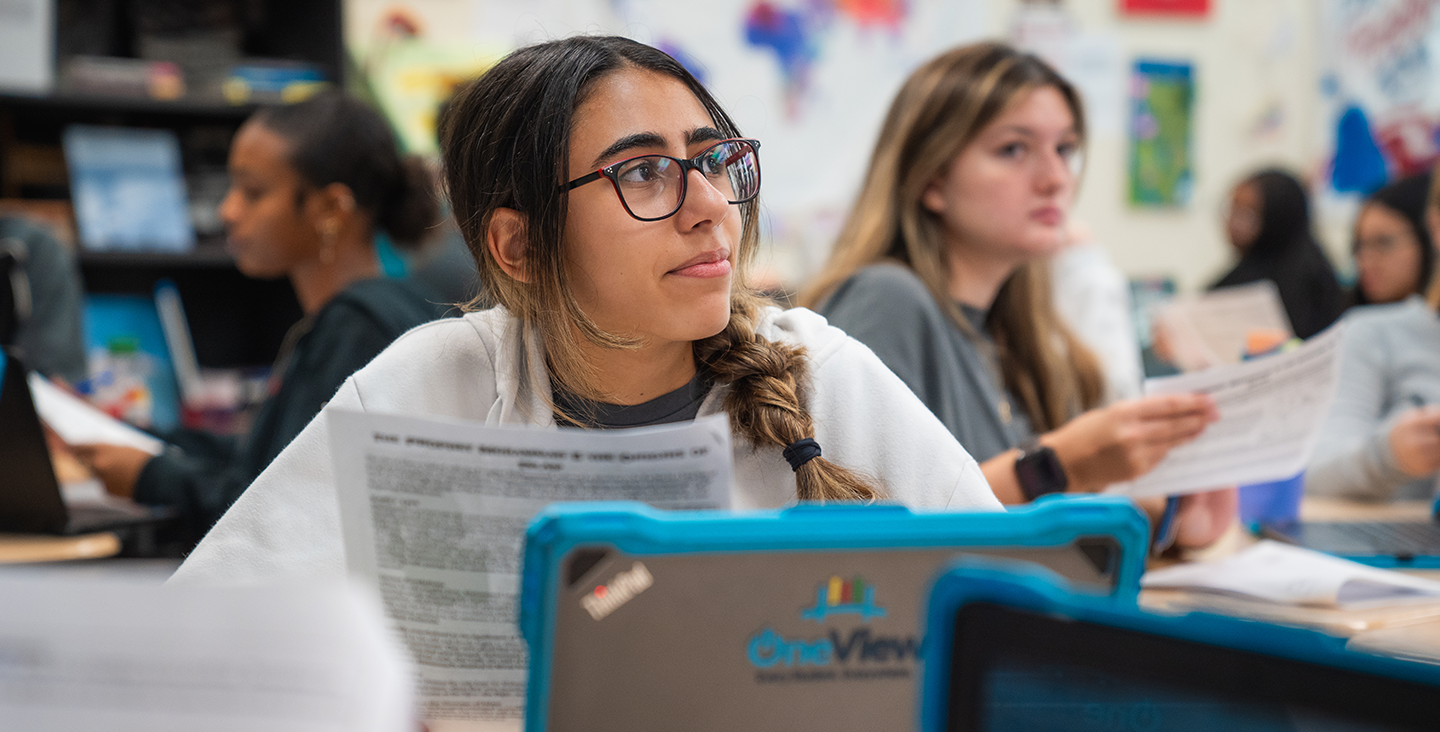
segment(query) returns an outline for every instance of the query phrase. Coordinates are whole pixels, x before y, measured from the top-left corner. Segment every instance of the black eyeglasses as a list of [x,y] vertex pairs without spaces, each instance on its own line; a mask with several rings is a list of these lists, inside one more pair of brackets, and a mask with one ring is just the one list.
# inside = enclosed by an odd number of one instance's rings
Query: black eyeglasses
[[609,178],[627,213],[640,221],[658,221],[674,215],[683,204],[687,191],[689,170],[696,170],[732,204],[746,203],[758,195],[760,184],[760,169],[758,159],[759,140],[737,138],[720,141],[689,160],[663,155],[645,155],[623,160],[573,180],[561,186],[562,190],[567,191],[602,178]]

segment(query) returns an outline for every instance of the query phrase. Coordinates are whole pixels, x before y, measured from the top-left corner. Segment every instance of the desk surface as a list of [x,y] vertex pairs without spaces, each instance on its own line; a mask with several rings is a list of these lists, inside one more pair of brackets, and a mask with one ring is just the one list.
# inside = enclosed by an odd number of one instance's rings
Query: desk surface
[[116,534],[109,531],[75,536],[59,536],[0,534],[0,564],[40,563],[105,558],[118,554],[122,544]]
[[[1200,609],[1281,623],[1316,627],[1350,639],[1349,644],[1352,648],[1440,664],[1440,602],[1361,610],[1298,607],[1178,590],[1143,590],[1139,601],[1147,608],[1164,611]],[[1301,518],[1310,521],[1431,521],[1431,501],[1411,501],[1380,504],[1333,499],[1305,498],[1301,508]],[[1236,526],[1211,547],[1187,554],[1185,561],[1203,561],[1221,558],[1258,541],[1242,528]],[[1408,573],[1440,580],[1440,570],[1404,570]]]

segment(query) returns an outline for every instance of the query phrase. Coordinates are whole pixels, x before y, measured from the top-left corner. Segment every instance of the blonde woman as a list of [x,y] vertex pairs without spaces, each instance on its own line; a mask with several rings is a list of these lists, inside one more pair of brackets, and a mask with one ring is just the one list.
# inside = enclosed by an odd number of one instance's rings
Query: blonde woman
[[[1052,307],[1047,258],[1062,247],[1085,133],[1080,99],[1073,87],[1039,59],[1000,44],[984,43],[955,49],[923,65],[905,82],[886,118],[861,191],[828,265],[804,297],[835,325],[866,344],[899,375],[981,463],[986,476],[1002,503],[1021,503],[1057,491],[1095,491],[1145,473],[1175,447],[1196,437],[1216,415],[1212,402],[1203,396],[1179,395],[1133,400],[1102,407],[1103,378],[1096,360],[1061,321]],[[1234,492],[1189,497],[1182,508],[1180,543],[1206,544],[1228,525]]]
[[[440,416],[554,429],[558,422],[594,428],[670,423],[725,411],[735,432],[735,507],[776,507],[797,500],[891,500],[918,506],[998,510],[999,506],[974,461],[914,395],[865,348],[806,310],[782,311],[765,303],[748,287],[746,273],[758,243],[756,208],[760,182],[759,141],[745,139],[703,86],[670,57],[645,45],[615,37],[578,37],[525,48],[507,57],[453,99],[442,127],[442,152],[452,209],[498,307],[412,330],[345,383],[326,407]],[[184,579],[338,575],[345,571],[323,414],[297,438],[206,538],[176,576]]]
[[[1413,295],[1398,303],[1358,307],[1346,314],[1339,388],[1306,475],[1306,493],[1371,500],[1428,499],[1435,494],[1440,465],[1440,316],[1440,279],[1422,271],[1418,278],[1430,281],[1425,297]],[[1425,247],[1440,241],[1440,187],[1432,181],[1423,215],[1429,235]]]

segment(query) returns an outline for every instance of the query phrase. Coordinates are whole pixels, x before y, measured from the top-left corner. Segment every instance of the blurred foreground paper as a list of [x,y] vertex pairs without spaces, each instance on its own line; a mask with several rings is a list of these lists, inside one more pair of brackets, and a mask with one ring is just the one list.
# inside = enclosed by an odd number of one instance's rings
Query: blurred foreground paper
[[664,509],[728,508],[733,469],[729,423],[723,414],[665,426],[612,430],[552,430],[330,410],[326,410],[348,568],[356,576],[376,584],[394,624],[411,651],[419,676],[419,704],[425,720],[461,720],[478,724],[519,720],[524,705],[528,655],[515,618],[524,533],[531,518],[552,501],[636,500]]
[[1199,372],[1146,380],[1146,395],[1189,393],[1209,394],[1220,411],[1220,420],[1208,426],[1198,438],[1174,449],[1150,472],[1130,482],[1114,484],[1106,491],[1134,496],[1175,495],[1237,485],[1268,482],[1293,477],[1305,467],[1315,446],[1337,387],[1342,326],[1336,325],[1315,336],[1296,350],[1234,365],[1218,367]]
[[111,732],[230,731],[303,732],[412,732],[415,728],[409,670],[389,633],[372,594],[346,585],[228,589],[172,588],[116,582],[85,582],[11,576],[0,581],[0,729],[34,732],[100,730]]

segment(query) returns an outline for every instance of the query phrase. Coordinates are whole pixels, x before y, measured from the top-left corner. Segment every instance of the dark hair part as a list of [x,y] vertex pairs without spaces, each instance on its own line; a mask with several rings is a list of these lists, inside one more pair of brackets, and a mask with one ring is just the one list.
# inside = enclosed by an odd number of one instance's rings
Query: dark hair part
[[[455,217],[492,297],[542,338],[549,375],[555,387],[592,399],[601,399],[593,369],[584,358],[574,332],[596,345],[612,348],[636,347],[634,339],[601,330],[574,299],[563,254],[568,195],[559,189],[568,172],[571,132],[576,112],[600,78],[624,69],[638,69],[669,77],[685,84],[707,111],[715,127],[728,137],[740,137],[739,129],[709,93],[679,62],[656,49],[622,37],[578,36],[516,50],[454,96],[439,127],[445,183]],[[814,424],[805,406],[807,378],[804,349],[768,340],[754,332],[764,301],[748,284],[746,273],[758,246],[757,201],[741,204],[743,227],[737,250],[730,322],[722,332],[693,344],[695,359],[729,390],[724,401],[734,430],[757,446],[786,446],[814,434]],[[870,499],[878,495],[865,479],[825,459],[816,457],[795,472],[800,500]],[[487,230],[498,208],[514,209],[525,217],[524,277],[512,279],[494,259],[487,245]]]
[[[1379,205],[1404,218],[1409,224],[1421,250],[1420,270],[1415,292],[1426,293],[1434,274],[1436,255],[1425,219],[1425,213],[1431,186],[1432,174],[1428,171],[1390,183],[1367,197],[1364,205]],[[1355,304],[1368,304],[1369,300],[1357,283],[1354,293]]]
[[317,188],[340,182],[351,190],[357,207],[368,214],[376,227],[386,232],[398,247],[412,249],[419,246],[439,220],[439,209],[430,175],[420,158],[400,155],[395,136],[380,114],[360,101],[336,91],[325,91],[296,104],[263,108],[251,119],[288,141],[290,163],[308,184]]

